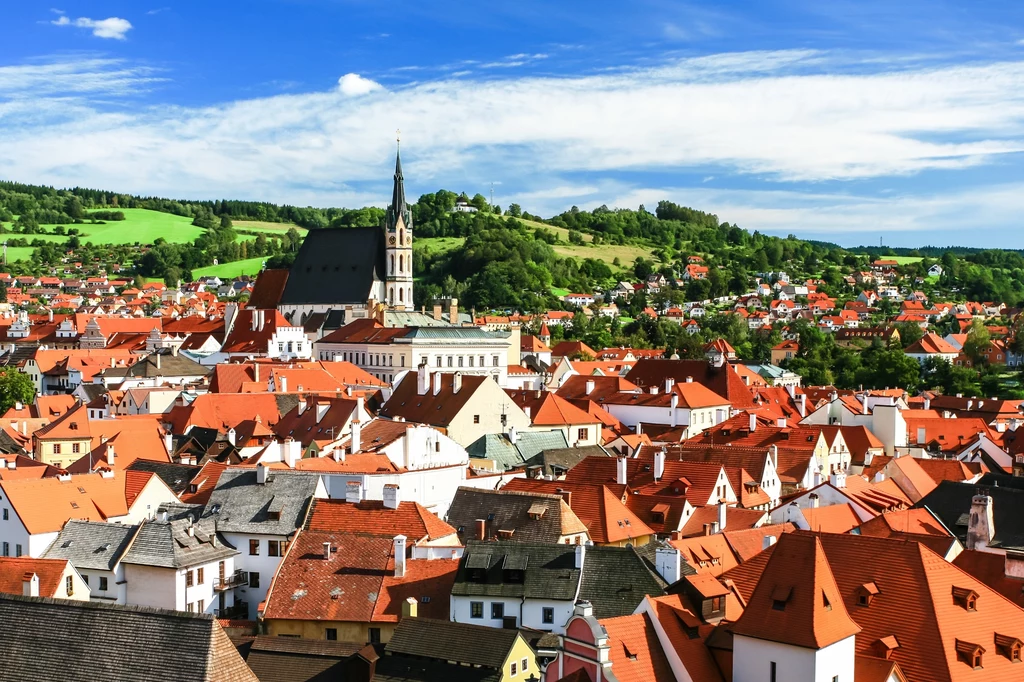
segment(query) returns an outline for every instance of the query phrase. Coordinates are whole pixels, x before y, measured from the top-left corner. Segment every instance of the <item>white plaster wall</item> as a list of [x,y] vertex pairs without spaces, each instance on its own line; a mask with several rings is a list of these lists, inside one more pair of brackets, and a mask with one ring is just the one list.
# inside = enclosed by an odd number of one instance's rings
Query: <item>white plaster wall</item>
[[[259,603],[265,599],[269,586],[279,567],[282,558],[269,556],[268,541],[287,541],[289,537],[273,535],[254,535],[234,533],[222,533],[227,542],[237,549],[241,554],[234,556],[234,568],[230,571],[226,571],[226,576],[232,574],[235,569],[259,573],[259,587],[255,588],[246,586],[233,589],[239,600],[248,602],[249,620],[255,620]],[[249,555],[249,539],[260,540],[259,556]],[[234,602],[228,601],[228,605]]]
[[[126,596],[126,603],[131,605],[148,606],[169,609],[184,610],[184,576],[173,569],[152,567],[132,564],[126,564],[124,568],[127,583]],[[180,591],[178,586],[180,581]]]

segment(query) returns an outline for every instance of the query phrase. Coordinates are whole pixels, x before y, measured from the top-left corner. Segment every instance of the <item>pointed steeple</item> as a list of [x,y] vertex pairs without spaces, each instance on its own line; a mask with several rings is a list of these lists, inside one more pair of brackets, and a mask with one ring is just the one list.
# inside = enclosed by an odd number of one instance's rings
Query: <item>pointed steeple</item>
[[387,211],[386,223],[385,227],[389,230],[395,230],[399,217],[401,217],[406,228],[412,228],[411,215],[405,198],[404,179],[401,162],[400,153],[400,142],[399,147],[396,153],[396,161],[392,201]]

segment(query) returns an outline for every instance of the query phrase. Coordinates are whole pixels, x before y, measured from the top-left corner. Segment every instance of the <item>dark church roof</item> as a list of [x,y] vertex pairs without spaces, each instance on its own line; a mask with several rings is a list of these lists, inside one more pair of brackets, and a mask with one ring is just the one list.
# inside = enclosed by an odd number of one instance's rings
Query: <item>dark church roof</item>
[[411,215],[405,199],[404,178],[401,164],[400,153],[396,155],[396,168],[394,176],[394,184],[392,201],[387,211],[386,220],[386,228],[390,230],[395,229],[398,216],[402,217],[406,228],[411,228],[412,224]]
[[351,304],[364,305],[370,297],[373,282],[385,280],[385,240],[383,230],[379,227],[337,228],[309,230],[292,266],[280,300],[280,304],[317,304],[338,305]]

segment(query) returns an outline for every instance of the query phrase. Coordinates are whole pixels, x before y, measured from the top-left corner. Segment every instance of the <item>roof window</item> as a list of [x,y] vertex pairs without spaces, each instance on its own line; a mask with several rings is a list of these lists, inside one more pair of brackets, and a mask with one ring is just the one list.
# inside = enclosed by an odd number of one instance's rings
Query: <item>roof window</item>
[[977,610],[977,602],[979,595],[972,589],[953,586],[952,590],[952,594],[954,602],[962,607],[966,610],[972,612]]
[[1019,638],[1001,634],[997,632],[994,636],[997,654],[998,653],[1014,663],[1020,663],[1022,659],[1022,647],[1024,644]]
[[976,670],[982,669],[983,656],[985,649],[981,646],[977,644],[957,639],[955,642],[955,647],[957,654],[958,660],[970,666]]

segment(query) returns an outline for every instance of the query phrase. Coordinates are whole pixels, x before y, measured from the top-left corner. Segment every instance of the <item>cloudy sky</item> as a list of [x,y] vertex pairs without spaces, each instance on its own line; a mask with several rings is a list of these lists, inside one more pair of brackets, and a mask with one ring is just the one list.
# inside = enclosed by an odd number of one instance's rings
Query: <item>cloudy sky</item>
[[576,206],[652,207],[662,198],[706,210],[748,229],[829,240],[844,244],[1024,246],[1024,3],[865,0],[721,2],[528,0],[477,2],[376,0],[96,1],[47,6],[36,2],[4,2],[4,37],[0,44],[0,179],[188,198],[239,198],[324,206],[382,205],[387,201],[397,128],[401,133],[408,190],[413,195],[442,188],[488,195],[545,216]]

